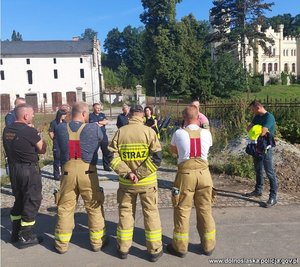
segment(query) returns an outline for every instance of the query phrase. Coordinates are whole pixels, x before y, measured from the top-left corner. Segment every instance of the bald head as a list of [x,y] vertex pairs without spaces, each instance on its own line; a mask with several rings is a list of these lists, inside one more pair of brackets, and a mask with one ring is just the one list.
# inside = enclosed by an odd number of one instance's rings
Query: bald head
[[182,113],[183,117],[184,120],[186,124],[198,123],[198,108],[194,105],[190,104],[184,109]]
[[72,107],[72,120],[77,120],[83,122],[88,122],[89,116],[89,108],[87,103],[83,102],[76,102]]
[[18,105],[25,104],[26,103],[25,98],[21,97],[19,97],[15,99],[14,103],[15,107],[20,106]]
[[34,115],[33,107],[31,105],[24,103],[22,104],[20,104],[15,107],[16,121],[21,122],[28,124],[31,124],[33,119]]

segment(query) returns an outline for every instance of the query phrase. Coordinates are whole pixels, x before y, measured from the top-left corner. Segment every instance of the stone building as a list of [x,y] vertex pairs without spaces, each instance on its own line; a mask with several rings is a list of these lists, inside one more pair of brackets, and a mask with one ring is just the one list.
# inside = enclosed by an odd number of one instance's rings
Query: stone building
[[76,101],[85,101],[90,104],[99,101],[104,87],[103,76],[101,66],[101,54],[99,41],[95,39],[94,41],[86,40],[80,40],[74,37],[71,41],[7,41],[1,42],[0,76],[1,98],[1,111],[6,111],[13,107],[13,103],[16,97],[25,97],[27,103],[32,105],[37,110],[45,108],[55,110],[63,104],[67,104],[71,105]]

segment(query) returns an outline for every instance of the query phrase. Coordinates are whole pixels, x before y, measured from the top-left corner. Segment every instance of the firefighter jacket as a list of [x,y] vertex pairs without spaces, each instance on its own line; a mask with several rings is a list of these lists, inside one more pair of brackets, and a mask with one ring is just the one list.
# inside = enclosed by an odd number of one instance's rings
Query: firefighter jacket
[[[157,182],[157,178],[156,171],[162,160],[161,145],[155,132],[150,127],[143,125],[143,118],[136,116],[129,119],[129,124],[122,127],[117,131],[110,144],[109,149],[113,154],[113,159],[111,162],[111,167],[119,176],[120,184],[131,186],[138,186],[149,185]],[[131,180],[126,178],[130,172],[134,172],[137,176],[139,180],[137,184],[133,184]]]

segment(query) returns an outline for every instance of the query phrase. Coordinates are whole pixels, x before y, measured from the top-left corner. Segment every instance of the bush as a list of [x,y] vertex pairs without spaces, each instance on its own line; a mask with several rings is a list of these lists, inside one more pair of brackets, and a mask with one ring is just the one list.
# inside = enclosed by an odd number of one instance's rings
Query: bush
[[283,138],[292,143],[300,143],[300,122],[297,120],[286,120],[283,125],[279,125],[278,127],[281,134]]
[[288,74],[287,74],[283,72],[281,74],[281,84],[283,85],[287,85],[287,80]]
[[279,85],[280,83],[280,82],[278,77],[270,77],[269,84],[272,85]]

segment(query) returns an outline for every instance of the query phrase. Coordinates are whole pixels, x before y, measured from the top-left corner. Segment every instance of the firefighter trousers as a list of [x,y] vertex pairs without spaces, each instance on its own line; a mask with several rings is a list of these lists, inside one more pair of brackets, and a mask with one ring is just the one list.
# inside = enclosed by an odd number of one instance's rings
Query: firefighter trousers
[[62,253],[67,251],[69,242],[71,238],[74,227],[74,213],[79,195],[82,197],[88,217],[88,224],[90,235],[90,242],[93,250],[97,250],[102,247],[102,243],[105,237],[105,228],[103,207],[104,199],[104,194],[102,188],[100,188],[98,178],[96,166],[84,162],[80,159],[72,159],[62,166],[61,186],[57,196],[58,216],[58,220],[55,229],[55,248]]
[[121,252],[126,253],[128,252],[132,244],[137,197],[139,195],[144,217],[144,223],[146,243],[147,249],[150,254],[154,254],[159,253],[162,249],[162,232],[159,212],[157,204],[158,202],[157,183],[145,186],[128,186],[120,184],[117,194],[117,198],[119,206],[119,221],[117,229],[117,240],[118,248]]
[[182,253],[186,253],[188,249],[189,235],[189,223],[190,215],[193,203],[194,202],[197,218],[197,229],[200,236],[202,248],[203,248],[205,252],[211,252],[214,248],[216,243],[215,234],[216,236],[215,223],[212,214],[212,187],[213,189],[212,179],[209,171],[207,162],[199,159],[191,159],[182,163],[178,166],[178,170],[174,184],[175,187],[179,189],[179,195],[172,195],[172,199],[174,208],[174,228],[172,244],[175,250]]

